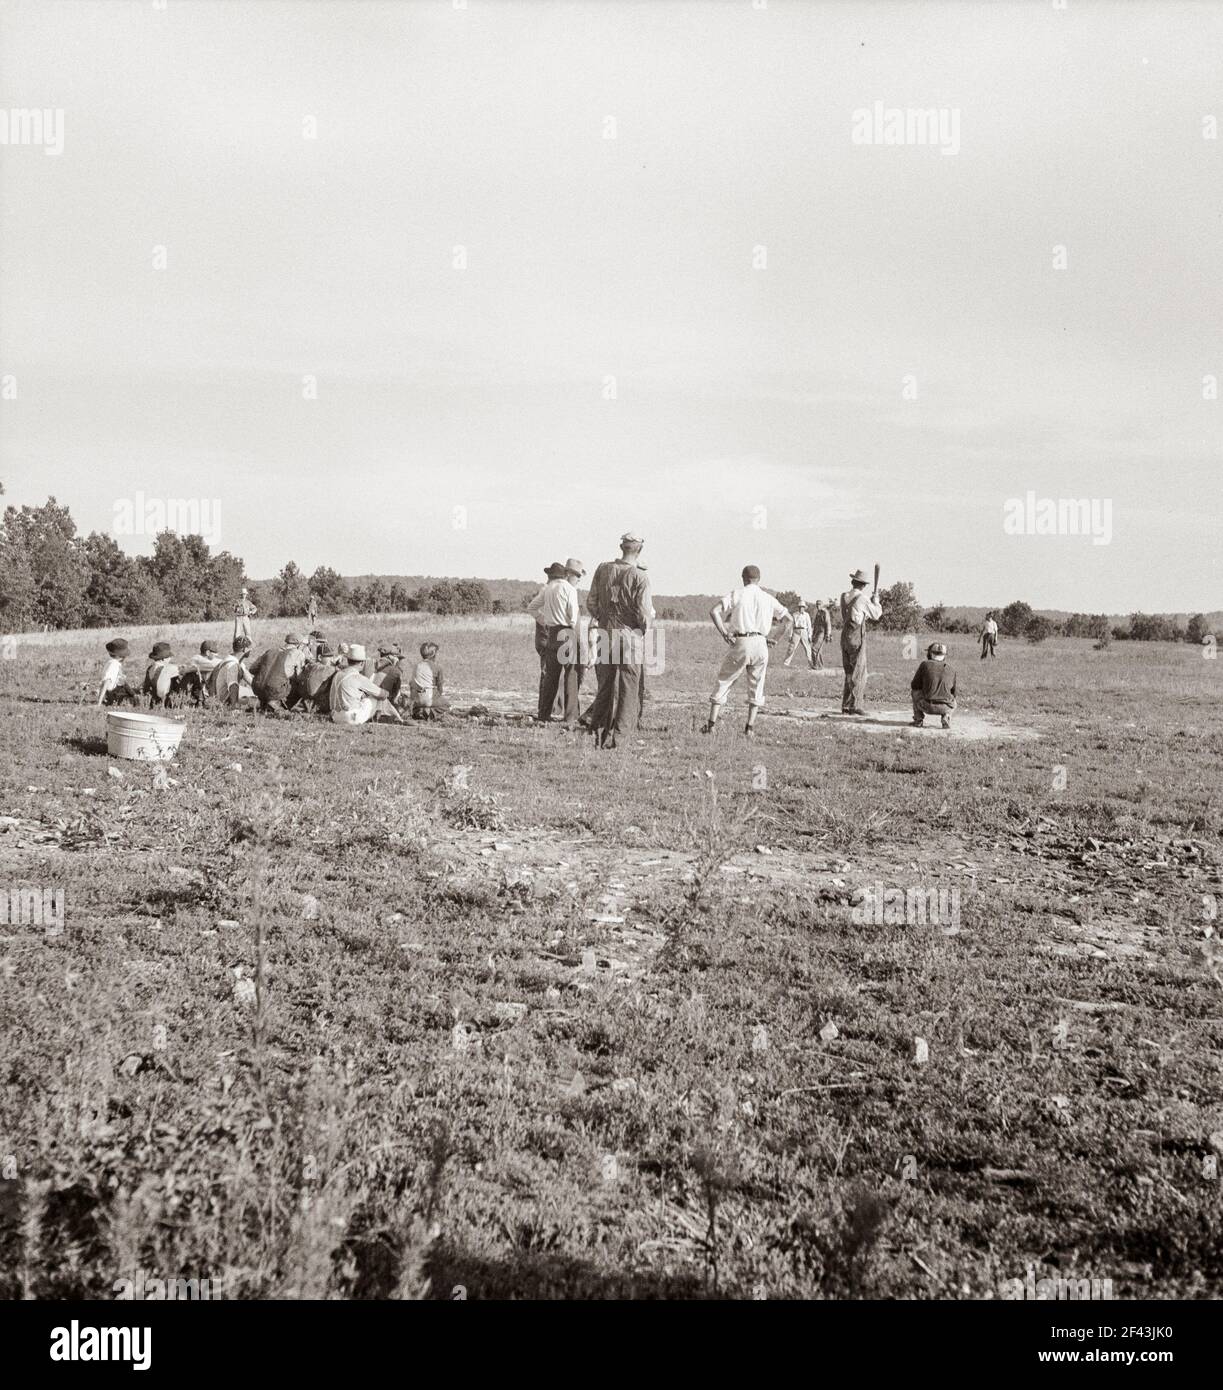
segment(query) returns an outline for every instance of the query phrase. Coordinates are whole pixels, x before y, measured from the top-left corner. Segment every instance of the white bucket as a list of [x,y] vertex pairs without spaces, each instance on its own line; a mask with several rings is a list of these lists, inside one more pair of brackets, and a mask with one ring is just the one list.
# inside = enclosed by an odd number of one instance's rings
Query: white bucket
[[183,725],[152,714],[116,711],[107,713],[107,739],[108,751],[111,756],[128,759],[169,761],[174,757],[185,729]]

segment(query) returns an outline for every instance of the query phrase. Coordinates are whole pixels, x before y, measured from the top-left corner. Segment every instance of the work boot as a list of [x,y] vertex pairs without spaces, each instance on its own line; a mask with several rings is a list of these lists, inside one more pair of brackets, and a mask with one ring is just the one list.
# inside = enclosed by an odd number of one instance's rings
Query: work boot
[[700,732],[703,734],[710,734],[714,732],[716,725],[712,722],[707,720],[701,727]]
[[755,738],[755,730],[753,724],[746,724],[744,731],[745,737],[750,738]]
[[944,729],[951,729],[951,721],[949,715],[943,715],[941,718],[941,727]]
[[924,724],[924,718],[916,714],[911,721],[913,727],[921,728]]

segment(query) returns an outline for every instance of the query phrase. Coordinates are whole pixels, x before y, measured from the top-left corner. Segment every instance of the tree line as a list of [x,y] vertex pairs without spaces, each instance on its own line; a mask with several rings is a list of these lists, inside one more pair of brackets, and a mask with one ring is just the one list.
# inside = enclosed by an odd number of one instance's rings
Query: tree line
[[[50,497],[42,507],[7,507],[0,523],[0,631],[213,621],[229,618],[243,586],[262,617],[301,617],[314,595],[320,615],[423,611],[447,616],[505,612],[505,607],[479,579],[438,580],[411,593],[401,581],[352,584],[330,567],[320,566],[309,576],[290,560],[270,582],[248,581],[242,560],[224,549],[213,554],[203,537],[166,530],[156,535],[151,556],[129,556],[111,536],[95,532],[81,537],[67,507]],[[1211,630],[1204,614],[1194,614],[1183,627],[1172,617],[1135,612],[1119,624],[1103,614],[1074,613],[1061,622],[1035,612],[1026,601],[1014,601],[995,613],[1002,635],[1038,642],[1055,635],[1092,638],[1100,648],[1117,639],[1201,643]],[[980,625],[948,616],[945,603],[923,608],[910,582],[899,581],[880,592],[884,630],[976,634]],[[781,590],[777,599],[792,611],[798,607],[798,593]],[[663,606],[657,614],[661,619],[684,617],[684,611]],[[839,627],[839,600],[833,596],[825,601]]]
[[387,584],[376,578],[365,585],[351,585],[333,569],[322,565],[308,576],[290,561],[271,582],[250,582],[241,559],[224,550],[213,553],[203,537],[166,530],[156,535],[150,556],[129,556],[111,536],[96,532],[81,537],[68,509],[51,496],[43,506],[6,507],[0,526],[0,632],[162,623],[207,622],[229,619],[243,586],[262,617],[301,617],[314,593],[320,614],[423,611],[444,615],[494,613],[504,609],[481,580],[439,580],[410,594],[402,583]]

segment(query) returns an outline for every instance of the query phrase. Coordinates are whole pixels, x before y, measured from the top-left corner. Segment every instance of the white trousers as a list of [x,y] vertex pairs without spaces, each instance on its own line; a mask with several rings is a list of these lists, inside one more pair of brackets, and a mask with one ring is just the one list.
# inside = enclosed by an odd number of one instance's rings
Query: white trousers
[[369,721],[375,714],[379,703],[369,696],[362,696],[360,705],[354,709],[333,711],[331,715],[332,722],[350,725],[359,725]]
[[748,680],[748,705],[759,707],[765,703],[765,679],[768,662],[768,646],[764,636],[736,637],[733,645],[729,645],[718,675],[717,685],[711,697],[711,704],[725,705],[730,689],[746,670]]

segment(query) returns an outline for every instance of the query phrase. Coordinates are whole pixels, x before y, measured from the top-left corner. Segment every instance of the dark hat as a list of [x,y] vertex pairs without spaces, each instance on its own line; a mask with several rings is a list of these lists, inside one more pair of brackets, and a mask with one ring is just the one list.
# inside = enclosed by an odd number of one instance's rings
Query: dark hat
[[110,640],[106,645],[106,650],[111,657],[122,658],[128,655],[130,650],[129,645],[126,639],[119,638]]
[[252,648],[252,644],[251,639],[243,636],[239,636],[234,639],[232,649],[234,653],[240,653],[248,651]]
[[200,655],[213,654],[219,654],[219,648],[215,641],[206,640],[201,644],[200,651]]
[[554,562],[545,569],[545,574],[550,578],[557,578],[562,577],[567,573],[566,566],[560,562]]
[[155,643],[149,655],[149,659],[154,660],[163,660],[169,658],[172,654],[172,650],[169,643],[163,641]]

